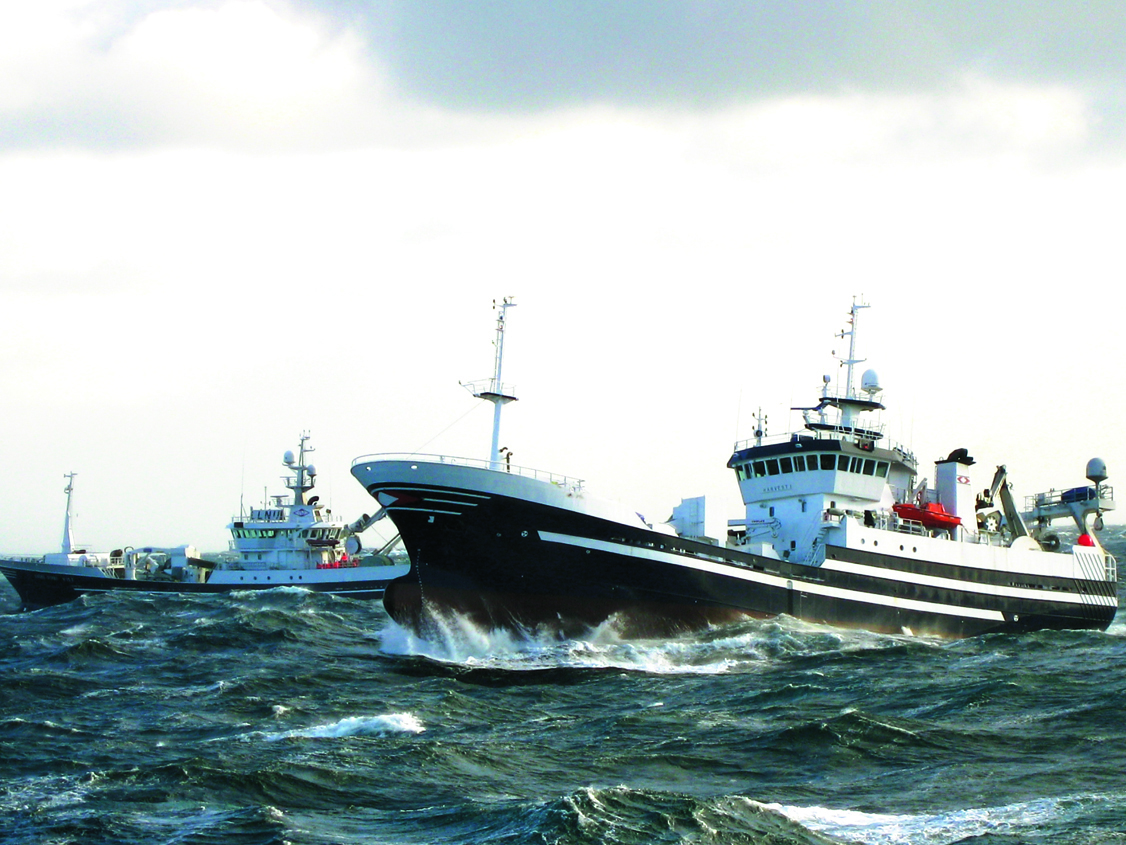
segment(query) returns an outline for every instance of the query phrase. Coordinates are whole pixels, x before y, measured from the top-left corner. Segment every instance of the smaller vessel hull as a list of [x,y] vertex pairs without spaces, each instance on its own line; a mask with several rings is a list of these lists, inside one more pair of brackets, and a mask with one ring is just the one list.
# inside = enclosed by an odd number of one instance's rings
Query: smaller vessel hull
[[356,568],[326,572],[334,577],[325,577],[315,570],[289,571],[239,571],[242,580],[217,581],[215,577],[209,582],[184,582],[168,580],[118,578],[93,568],[18,561],[0,561],[0,570],[18,594],[25,610],[34,610],[70,602],[82,595],[112,592],[128,592],[152,594],[217,594],[248,590],[266,590],[284,586],[293,586],[314,591],[365,599],[381,599],[388,583],[409,571],[408,564]]

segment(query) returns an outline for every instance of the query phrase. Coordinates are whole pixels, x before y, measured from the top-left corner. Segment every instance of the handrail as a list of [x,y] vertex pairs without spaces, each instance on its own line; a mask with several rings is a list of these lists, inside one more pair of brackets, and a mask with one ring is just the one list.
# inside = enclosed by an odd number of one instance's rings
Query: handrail
[[1090,485],[1058,490],[1054,488],[1048,491],[1025,496],[1025,511],[1032,511],[1039,507],[1088,502],[1101,499],[1108,500],[1114,500],[1113,486],[1104,483],[1097,486]]
[[493,462],[486,459],[466,458],[452,456],[409,453],[378,453],[358,457],[352,462],[352,466],[368,463],[390,461],[400,461],[450,465],[510,474],[549,482],[553,484],[578,490],[583,486],[584,480],[546,471],[512,464],[502,461]]
[[[814,441],[839,441],[852,439],[847,435],[843,435],[840,431],[827,432],[825,431],[807,430],[798,431],[792,430],[784,433],[773,435],[766,435],[761,438],[761,445],[775,445],[795,442],[795,438],[801,438],[803,443],[807,439]],[[918,460],[913,452],[906,446],[885,436],[881,438],[884,442],[881,448],[895,452],[905,459],[913,461]],[[739,452],[760,445],[757,438],[735,441],[734,451]],[[870,428],[863,430],[875,430]]]

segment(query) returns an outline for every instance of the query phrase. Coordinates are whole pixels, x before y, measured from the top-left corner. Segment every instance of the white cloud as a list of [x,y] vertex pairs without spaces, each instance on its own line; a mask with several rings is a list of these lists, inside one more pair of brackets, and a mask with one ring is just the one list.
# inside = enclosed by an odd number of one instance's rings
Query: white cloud
[[233,0],[213,6],[176,7],[155,11],[120,32],[108,31],[96,4],[46,4],[30,13],[6,11],[0,19],[4,50],[0,54],[0,104],[7,144],[124,147],[204,145],[252,149],[286,149],[355,143],[367,133],[387,130],[379,104],[392,105],[375,65],[364,55],[358,39],[346,30],[330,32],[261,0]]

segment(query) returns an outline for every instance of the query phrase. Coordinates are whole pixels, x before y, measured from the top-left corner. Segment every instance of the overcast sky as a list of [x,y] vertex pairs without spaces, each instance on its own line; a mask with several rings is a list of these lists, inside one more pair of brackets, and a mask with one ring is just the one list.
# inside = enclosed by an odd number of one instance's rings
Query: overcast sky
[[866,296],[859,350],[884,383],[888,434],[914,447],[923,468],[962,445],[976,457],[979,487],[1005,462],[1019,495],[1080,484],[1090,456],[1123,470],[1123,197],[1126,193],[1126,6],[1120,3],[978,2],[938,10],[924,2],[330,2],[318,0],[46,0],[0,6],[0,422],[5,452],[0,552],[55,551],[62,531],[64,473],[76,471],[78,539],[92,548],[190,542],[207,551],[225,549],[229,517],[280,488],[282,453],[310,430],[324,498],[349,519],[372,506],[348,469],[360,454],[406,450],[486,457],[492,415],[457,384],[491,374],[493,299],[513,294],[505,374],[522,399],[506,409],[502,437],[518,463],[584,478],[589,490],[663,520],[682,496],[708,494],[712,525],[742,514],[727,458],[761,406],[778,434],[815,398],[854,295]]

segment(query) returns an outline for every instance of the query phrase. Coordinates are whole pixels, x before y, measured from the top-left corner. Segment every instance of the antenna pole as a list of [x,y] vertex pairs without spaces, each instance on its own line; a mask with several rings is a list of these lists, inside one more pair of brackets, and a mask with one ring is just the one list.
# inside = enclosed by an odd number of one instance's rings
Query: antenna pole
[[855,364],[862,363],[867,359],[856,359],[855,354],[855,346],[859,309],[871,307],[863,302],[861,297],[859,303],[855,297],[850,309],[849,324],[849,329],[841,332],[840,337],[849,337],[849,347],[848,358],[841,362],[846,366],[846,382],[845,399],[851,399],[855,398],[853,383],[853,369]]
[[472,385],[465,385],[472,390],[474,396],[491,402],[495,405],[490,455],[490,465],[492,469],[499,469],[501,452],[499,441],[501,410],[503,405],[516,400],[513,389],[502,384],[503,348],[507,309],[516,305],[514,296],[505,296],[499,305],[494,301],[494,309],[499,311],[496,323],[496,339],[494,343],[496,350],[493,378],[489,380],[486,388],[481,390]]
[[306,505],[305,494],[313,488],[312,473],[306,462],[306,453],[314,451],[313,447],[307,446],[306,442],[310,437],[309,432],[303,431],[300,437],[299,454],[295,465],[291,462],[292,452],[286,452],[286,465],[294,474],[294,478],[286,478],[286,485],[293,493],[293,505]]
[[73,480],[77,473],[71,472],[63,476],[67,479],[67,485],[64,491],[67,497],[63,536],[62,541],[62,553],[69,555],[72,553],[73,545],[73,539],[71,523],[72,519],[71,506],[71,500],[73,489]]

